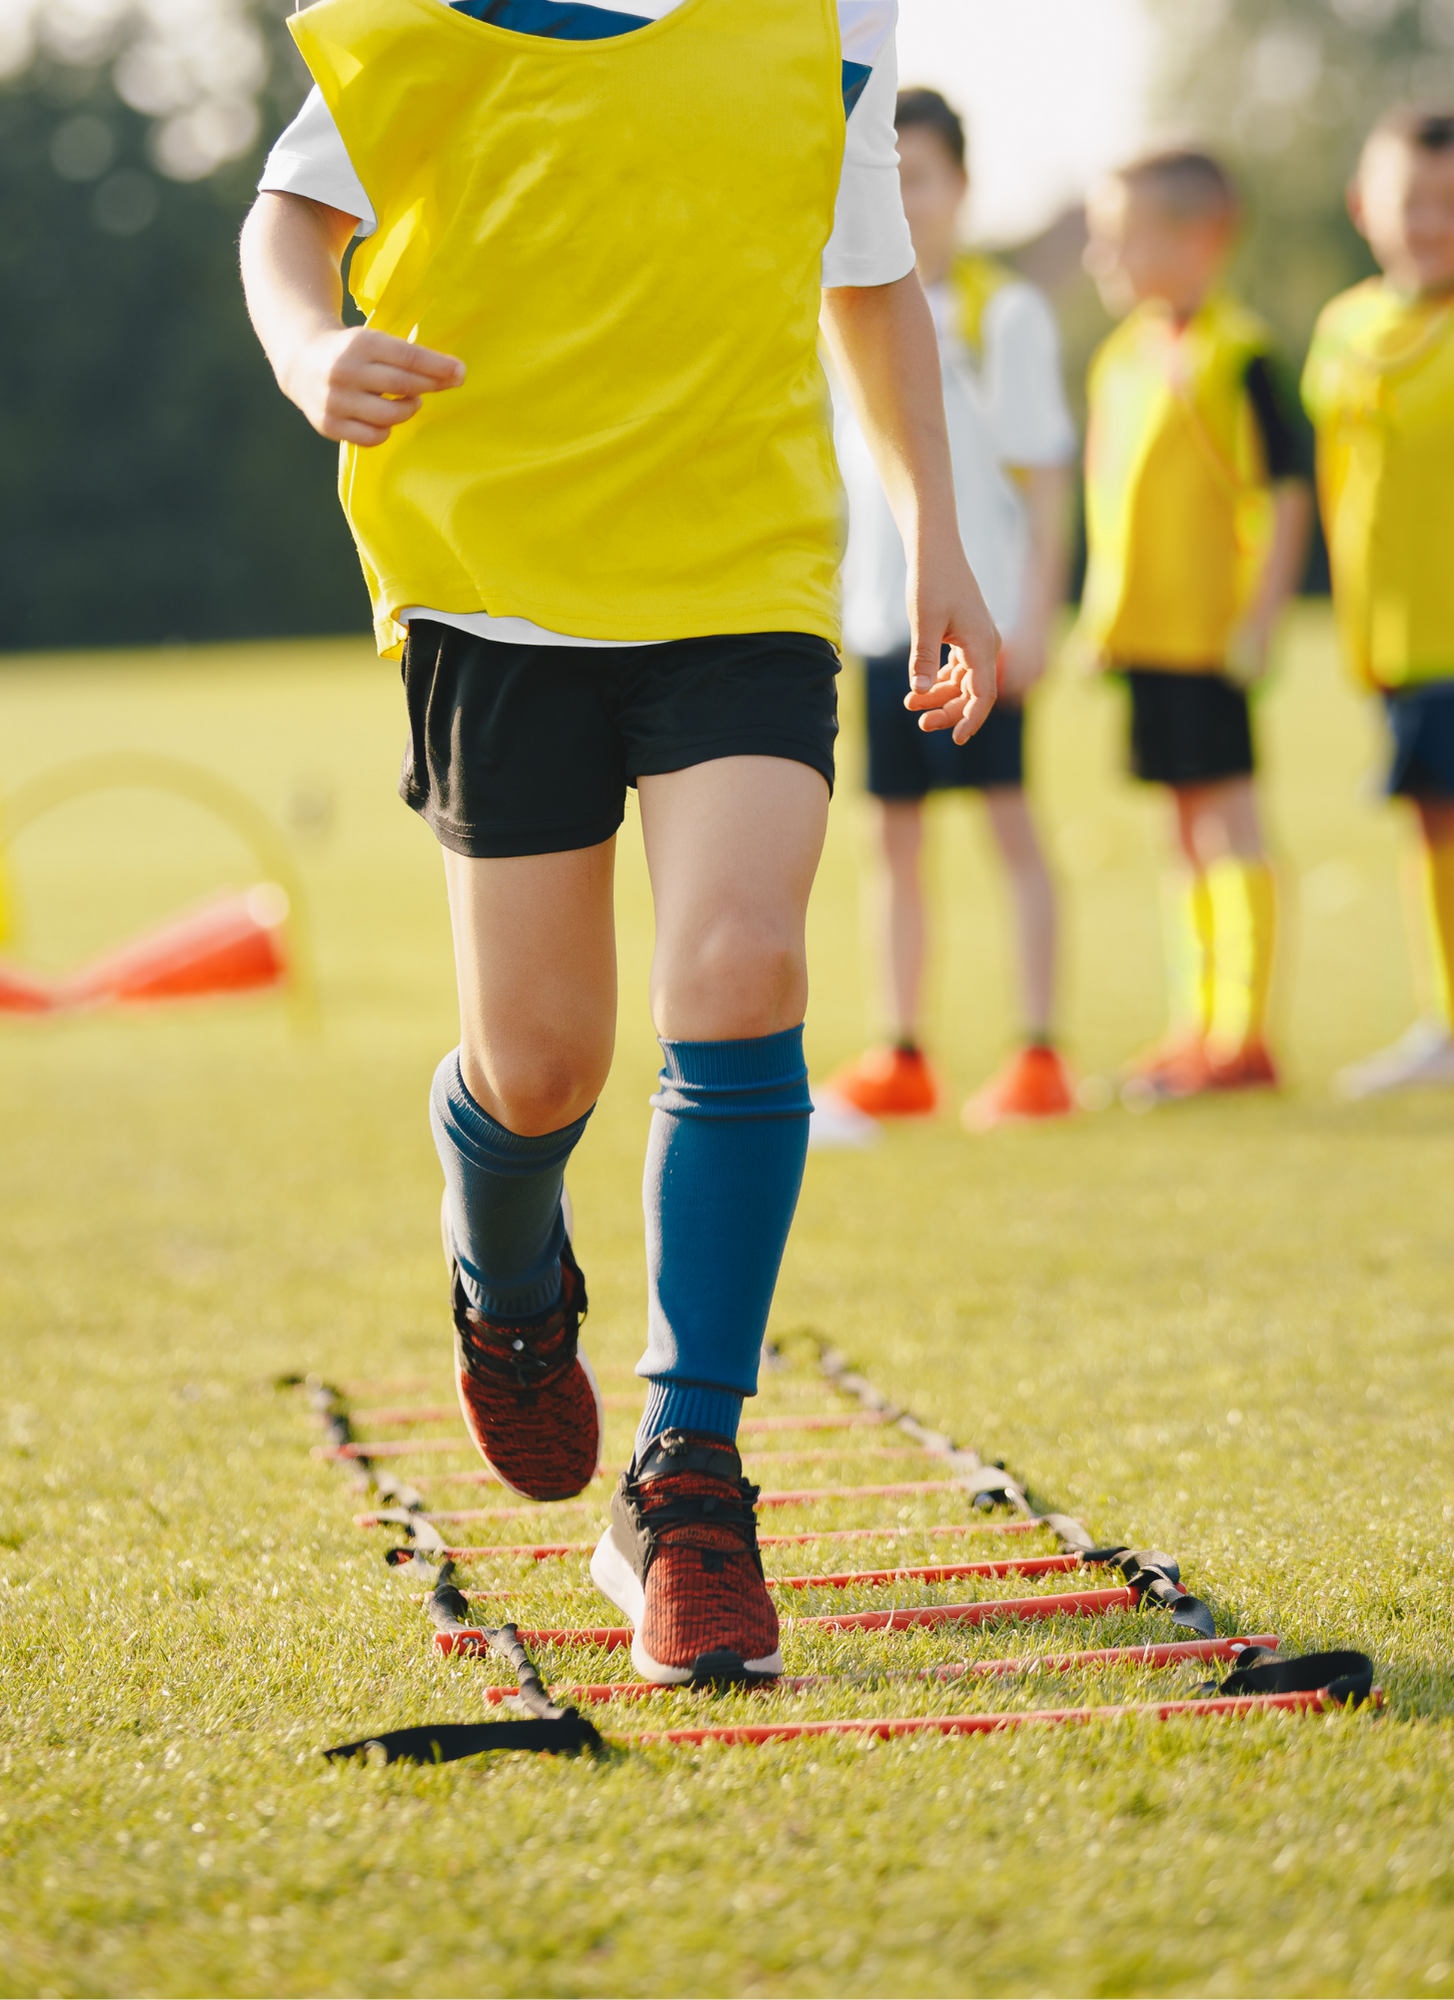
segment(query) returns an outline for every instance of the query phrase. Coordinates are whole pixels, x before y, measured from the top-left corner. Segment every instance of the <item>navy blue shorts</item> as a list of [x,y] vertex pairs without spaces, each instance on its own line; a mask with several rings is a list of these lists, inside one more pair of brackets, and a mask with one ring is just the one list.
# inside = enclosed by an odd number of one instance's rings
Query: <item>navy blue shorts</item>
[[867,789],[872,796],[890,800],[919,800],[934,790],[1016,788],[1023,786],[1024,707],[998,701],[985,724],[962,748],[954,744],[951,730],[926,733],[918,727],[919,715],[903,707],[908,688],[909,653],[908,649],[866,661],[868,768]]
[[1393,796],[1454,800],[1454,678],[1387,693],[1385,699],[1394,744],[1386,789]]

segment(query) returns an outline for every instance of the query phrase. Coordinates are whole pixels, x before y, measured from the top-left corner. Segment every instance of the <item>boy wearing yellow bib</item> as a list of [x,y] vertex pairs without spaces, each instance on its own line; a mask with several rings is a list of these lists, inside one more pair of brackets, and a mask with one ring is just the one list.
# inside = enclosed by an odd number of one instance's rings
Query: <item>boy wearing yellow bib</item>
[[1166,1040],[1131,1065],[1126,1092],[1142,1100],[1277,1083],[1265,1030],[1274,938],[1274,885],[1259,826],[1247,687],[1263,675],[1277,619],[1301,576],[1311,516],[1311,451],[1295,398],[1283,393],[1269,331],[1220,289],[1240,223],[1237,196],[1225,169],[1203,153],[1177,152],[1151,156],[1111,178],[1091,201],[1089,262],[1112,309],[1127,314],[1091,366],[1086,486],[1089,563],[1080,627],[1104,666],[1124,674],[1130,689],[1132,769],[1171,792],[1178,868],[1167,898],[1172,1024]]
[[1336,1081],[1345,1095],[1359,1097],[1405,1087],[1454,1084],[1454,112],[1405,109],[1384,118],[1369,139],[1350,196],[1350,209],[1384,273],[1339,296],[1324,310],[1315,333],[1304,377],[1305,402],[1317,430],[1319,483],[1340,629],[1350,663],[1362,684],[1383,694],[1394,742],[1388,789],[1414,805],[1422,838],[1435,989],[1431,1011],[1391,1048],[1345,1070]]
[[[918,287],[892,159],[893,0],[320,0],[290,22],[318,89],[272,155],[241,246],[250,311],[283,390],[341,450],[340,488],[371,593],[380,652],[401,657],[410,733],[400,791],[441,840],[456,945],[462,1042],[436,1073],[430,1115],[443,1167],[459,1400],[473,1438],[504,1485],[542,1502],[579,1495],[600,1465],[601,1402],[577,1337],[587,1295],[568,1237],[562,1175],[609,1069],[616,1012],[611,865],[628,785],[636,785],[657,912],[651,1003],[665,1058],[647,1150],[647,1407],[591,1573],[632,1622],[637,1670],[657,1681],[780,1670],[779,1640],[735,1443],[801,1181],[810,1108],[802,1050],[805,909],[824,834],[833,770],[840,499],[817,348],[819,318],[876,450],[913,557],[911,704],[927,728],[968,741],[992,706],[998,637],[959,545],[932,322]],[[367,325],[341,323],[341,259],[357,233],[349,282]]]

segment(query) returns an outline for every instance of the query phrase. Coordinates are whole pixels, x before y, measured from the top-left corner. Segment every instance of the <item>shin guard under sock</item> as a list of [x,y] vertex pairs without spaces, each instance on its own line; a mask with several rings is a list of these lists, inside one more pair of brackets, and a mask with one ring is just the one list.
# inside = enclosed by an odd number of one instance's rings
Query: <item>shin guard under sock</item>
[[811,1109],[800,1028],[743,1042],[662,1042],[664,1059],[650,1136],[643,1189],[650,1288],[647,1349],[635,1371],[654,1385],[642,1429],[694,1428],[734,1437],[742,1397],[755,1393],[761,1348],[775,1284],[801,1187]]
[[447,1184],[446,1215],[464,1292],[477,1310],[499,1319],[525,1318],[551,1309],[561,1296],[560,1257],[565,1238],[561,1199],[565,1166],[586,1125],[590,1113],[559,1131],[532,1138],[511,1133],[478,1105],[463,1082],[457,1049],[442,1061],[434,1077],[430,1102],[431,1126]]

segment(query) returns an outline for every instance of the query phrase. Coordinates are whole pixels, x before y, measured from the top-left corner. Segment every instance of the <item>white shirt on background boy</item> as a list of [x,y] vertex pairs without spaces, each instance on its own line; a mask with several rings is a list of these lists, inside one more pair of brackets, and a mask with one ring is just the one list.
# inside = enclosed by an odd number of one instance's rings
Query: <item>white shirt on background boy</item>
[[[1058,328],[1049,302],[1036,287],[1014,279],[993,294],[983,312],[980,355],[973,354],[958,330],[958,301],[950,282],[927,288],[939,343],[959,524],[967,556],[1000,632],[1012,635],[1019,615],[1031,527],[1015,470],[1068,464],[1075,456],[1078,440],[1065,395]],[[906,604],[907,566],[903,546],[860,427],[841,393],[835,397],[835,430],[839,459],[849,496],[850,526],[843,573],[845,642],[849,650],[867,659],[895,654],[911,644]]]

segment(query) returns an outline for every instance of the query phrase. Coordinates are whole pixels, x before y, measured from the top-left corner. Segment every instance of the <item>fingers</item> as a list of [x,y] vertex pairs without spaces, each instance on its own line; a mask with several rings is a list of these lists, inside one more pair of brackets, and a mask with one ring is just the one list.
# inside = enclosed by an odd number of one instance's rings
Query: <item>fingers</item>
[[997,646],[994,655],[971,658],[962,685],[963,691],[967,698],[960,717],[954,725],[953,741],[961,747],[981,728],[993,709],[998,695]]
[[402,393],[426,393],[460,385],[465,379],[465,365],[459,359],[395,336],[365,328],[355,330],[339,357],[339,362],[356,370],[358,381],[369,370],[377,368],[395,371],[407,381]]
[[420,396],[393,397],[354,395],[339,397],[330,396],[320,428],[324,434],[335,441],[371,445],[383,442],[395,427],[416,415],[421,405]]
[[943,670],[941,666],[941,648],[937,642],[931,644],[923,640],[917,640],[912,653],[909,668],[910,687],[913,695],[921,695],[933,688]]

